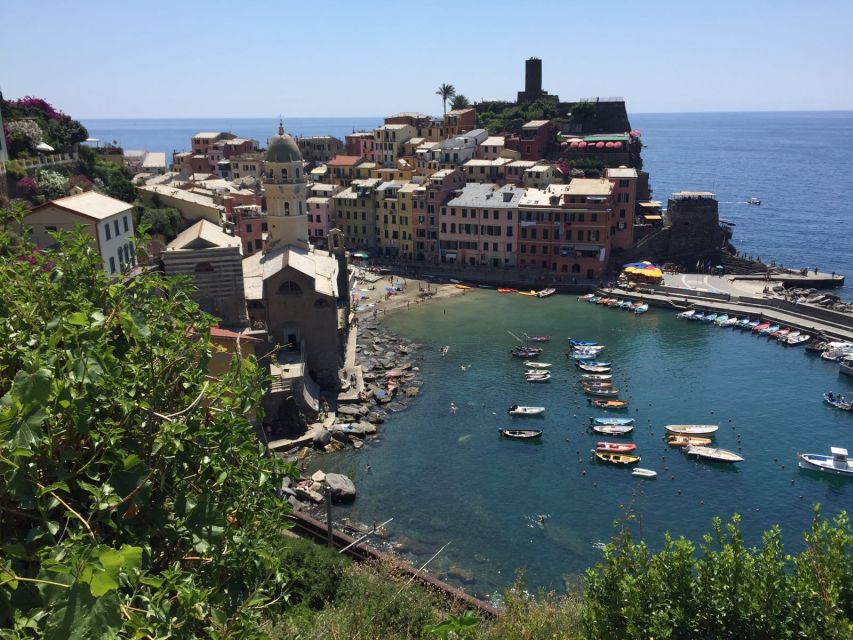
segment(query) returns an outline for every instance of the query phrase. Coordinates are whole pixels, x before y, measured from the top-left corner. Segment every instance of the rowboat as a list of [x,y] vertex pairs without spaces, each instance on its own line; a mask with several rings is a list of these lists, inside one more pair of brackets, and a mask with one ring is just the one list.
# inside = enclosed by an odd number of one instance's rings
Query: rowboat
[[537,376],[526,376],[526,381],[533,383],[542,383],[549,382],[551,378],[550,373],[546,373],[545,375]]
[[847,401],[843,394],[834,394],[831,392],[823,393],[824,400],[832,406],[838,409],[846,411],[853,411],[853,401]]
[[666,425],[665,428],[667,432],[674,435],[695,436],[705,436],[713,434],[717,432],[719,428],[717,425],[696,425],[679,424],[675,425]]
[[584,386],[584,393],[587,395],[602,397],[613,397],[618,396],[620,392],[619,389],[614,388],[600,387],[594,387]]
[[457,284],[456,283],[455,288],[463,290],[467,290],[472,288],[471,286],[463,284]]
[[618,307],[622,305],[624,301],[623,301],[616,299],[611,299],[607,304],[608,307]]
[[599,299],[600,301],[600,296],[595,295],[592,297],[587,299],[586,302],[594,304],[597,303]]
[[579,360],[587,361],[593,359],[598,356],[601,350],[595,351],[581,351],[575,350],[568,354],[572,359]]
[[594,451],[595,457],[600,461],[615,464],[633,464],[638,463],[641,459],[640,457],[635,455],[604,452]]
[[708,323],[712,323],[717,320],[718,314],[716,313],[712,313],[710,314],[705,316],[703,320],[704,322]]
[[700,311],[689,317],[687,319],[690,321],[703,321],[705,317],[705,313]]
[[525,361],[524,365],[529,368],[540,369],[545,369],[551,367],[552,365],[551,363],[537,362],[529,361]]
[[587,301],[596,296],[595,295],[594,293],[590,293],[580,296],[578,296],[577,299],[579,301]]
[[634,427],[630,425],[592,425],[592,430],[603,435],[616,436],[621,436],[626,435],[633,431]]
[[733,463],[743,461],[742,457],[736,453],[725,449],[700,446],[688,447],[686,451],[688,456],[696,457],[705,460],[717,462]]
[[739,321],[738,318],[734,317],[730,317],[725,321],[719,324],[719,326],[725,328],[732,327],[736,326]]
[[632,443],[624,443],[603,441],[603,442],[596,442],[596,451],[599,452],[626,453],[636,450],[636,445]]
[[759,330],[759,335],[768,336],[772,334],[780,329],[780,325],[772,325],[762,330]]
[[757,333],[766,329],[771,326],[769,322],[765,322],[753,321],[757,324],[751,324],[751,331]]
[[831,456],[816,454],[797,454],[800,468],[809,469],[845,476],[853,477],[853,461],[848,459],[848,452],[845,448],[830,447]]
[[545,408],[543,407],[514,405],[508,409],[508,414],[515,416],[538,416],[544,414]]
[[610,301],[615,299],[607,297],[601,297],[597,302],[597,304],[601,305],[605,305],[609,304]]
[[536,293],[536,297],[542,298],[547,297],[553,295],[557,292],[555,288],[546,288]]
[[581,374],[581,380],[588,380],[593,381],[591,380],[606,381],[612,379],[612,374]]
[[785,336],[778,340],[787,346],[791,340],[794,340],[802,334],[798,331],[792,331]]
[[577,340],[569,338],[568,340],[571,345],[578,347],[594,346],[598,346],[600,344],[593,341]]
[[718,315],[716,319],[713,321],[719,326],[721,326],[724,322],[728,321],[729,317],[727,314],[721,314],[723,315]]
[[592,426],[629,426],[634,424],[635,420],[632,418],[606,417],[589,417]]
[[603,399],[587,398],[587,401],[595,407],[605,409],[626,409],[628,406],[628,400],[611,400]]
[[700,437],[679,435],[672,435],[667,438],[667,443],[671,446],[679,447],[696,446],[706,446],[712,444],[712,439]]
[[602,367],[610,367],[612,363],[611,362],[599,361],[584,359],[579,359],[579,365],[591,366]]
[[632,476],[640,477],[648,479],[655,479],[658,473],[653,470],[639,467],[632,470]]
[[512,357],[521,358],[535,358],[541,356],[543,350],[537,349],[516,349],[511,350],[510,354]]
[[677,314],[677,318],[684,319],[688,319],[695,315],[696,311],[696,310],[692,309],[691,310],[685,311]]
[[633,313],[638,315],[647,312],[649,308],[649,306],[647,303],[643,303],[643,304],[636,306],[635,305],[632,309]]
[[501,287],[503,288],[498,288],[497,291],[499,293],[512,293],[517,292],[517,289],[513,288],[505,288]]
[[526,339],[533,342],[548,342],[552,339],[550,336],[544,335],[531,336],[527,334],[524,334]]
[[736,324],[736,328],[743,329],[747,328],[750,324],[752,321],[749,317],[745,317],[745,318],[741,320]]
[[607,348],[603,345],[574,345],[571,347],[573,353],[596,353],[601,351]]
[[543,430],[528,430],[506,429],[499,428],[498,430],[501,436],[509,438],[520,439],[532,439],[541,437]]
[[586,387],[595,388],[612,388],[613,383],[609,380],[588,380],[582,379],[578,381],[582,386]]
[[536,291],[534,290],[530,290],[528,291],[517,291],[518,294],[521,295],[525,296],[534,297],[536,296]]
[[532,369],[528,369],[523,373],[527,376],[532,376],[532,377],[544,375],[551,372],[546,369],[541,369],[536,368]]
[[770,337],[777,340],[784,338],[792,331],[788,328],[783,328],[779,330],[770,334]]
[[578,368],[583,371],[590,373],[599,373],[601,374],[610,373],[611,369],[609,366],[593,366],[582,364],[577,364]]

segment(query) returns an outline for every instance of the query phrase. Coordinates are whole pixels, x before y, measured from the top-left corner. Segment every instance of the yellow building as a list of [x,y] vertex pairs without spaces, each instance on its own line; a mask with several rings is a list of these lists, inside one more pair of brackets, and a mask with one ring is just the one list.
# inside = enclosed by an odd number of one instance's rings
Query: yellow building
[[426,190],[424,185],[418,182],[409,181],[402,185],[397,192],[398,206],[400,221],[400,255],[405,260],[413,260],[414,252],[414,198],[419,195],[423,198]]

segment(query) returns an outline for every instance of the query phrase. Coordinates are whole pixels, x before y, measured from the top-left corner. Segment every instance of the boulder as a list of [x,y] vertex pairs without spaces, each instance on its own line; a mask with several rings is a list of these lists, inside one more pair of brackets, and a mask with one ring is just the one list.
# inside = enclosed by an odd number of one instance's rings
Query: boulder
[[390,402],[387,406],[388,409],[393,412],[399,412],[405,409],[405,405],[399,402]]
[[311,480],[318,483],[322,482],[325,480],[326,474],[322,470],[318,470],[311,476]]
[[372,435],[376,433],[378,429],[375,424],[368,422],[363,421],[358,424],[361,428],[363,435]]
[[419,387],[415,386],[412,386],[405,389],[405,395],[409,397],[414,397],[418,395],[419,393]]
[[356,497],[356,488],[352,481],[346,476],[341,474],[329,473],[326,477],[325,481],[330,490],[333,503],[348,503],[354,501]]
[[337,413],[346,416],[358,416],[362,414],[362,408],[357,405],[344,405],[337,408]]
[[312,439],[314,446],[318,447],[322,447],[326,445],[331,441],[332,435],[328,430],[324,428],[319,428],[315,433]]
[[372,411],[367,414],[366,419],[369,423],[380,424],[384,422],[384,414],[377,411]]

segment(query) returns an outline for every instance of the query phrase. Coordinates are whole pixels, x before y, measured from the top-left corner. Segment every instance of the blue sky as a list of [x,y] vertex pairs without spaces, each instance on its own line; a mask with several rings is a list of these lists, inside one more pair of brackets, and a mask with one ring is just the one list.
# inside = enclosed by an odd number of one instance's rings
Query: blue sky
[[289,1],[271,2],[197,0],[129,2],[92,0],[83,2],[3,0],[0,10],[0,89],[7,98],[38,94],[75,117],[256,117],[282,113],[286,116],[374,116],[404,110],[440,113],[442,104],[433,91],[447,81],[472,100],[513,98],[523,86],[524,59],[533,55],[543,59],[543,88],[567,100],[592,96],[625,96],[631,113],[654,112],[853,109],[853,1],[724,0],[622,1],[427,0],[422,2],[354,0]]

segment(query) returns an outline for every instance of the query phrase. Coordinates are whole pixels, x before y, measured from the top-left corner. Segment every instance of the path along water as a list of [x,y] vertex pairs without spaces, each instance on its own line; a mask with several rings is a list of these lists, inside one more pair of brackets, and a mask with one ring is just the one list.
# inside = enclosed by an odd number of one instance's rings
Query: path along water
[[[423,343],[423,394],[406,411],[390,418],[377,445],[312,459],[311,467],[344,472],[355,480],[360,494],[354,505],[338,513],[369,522],[395,517],[391,530],[412,560],[423,562],[447,541],[454,541],[430,567],[474,593],[491,593],[511,582],[518,567],[525,570],[529,585],[558,587],[598,560],[597,544],[611,537],[614,521],[634,512],[634,531],[659,549],[665,531],[695,539],[710,529],[712,517],[741,513],[748,542],[757,543],[761,531],[779,523],[792,550],[799,545],[800,533],[809,526],[813,503],[822,503],[825,515],[850,507],[853,483],[797,470],[796,451],[826,452],[832,444],[853,449],[853,417],[822,404],[821,393],[829,388],[853,393],[852,381],[837,374],[837,368],[797,348],[786,348],[750,334],[677,320],[674,313],[655,309],[640,317],[558,295],[544,300],[472,290],[467,296],[398,313],[387,320],[394,330]],[[629,470],[590,462],[590,450],[599,439],[586,431],[590,410],[577,382],[578,374],[563,356],[568,336],[599,341],[608,346],[603,357],[614,362],[614,383],[632,403],[628,414],[638,421],[633,437],[644,466],[658,471],[657,481],[634,479]],[[741,452],[746,462],[728,467],[692,461],[663,441],[665,423],[719,423],[717,445]],[[507,354],[516,341],[506,332],[552,335],[541,360],[554,363],[551,384],[528,384],[522,378],[523,364]],[[497,428],[513,424],[535,425],[545,431],[540,443],[500,440]],[[546,406],[545,419],[510,420],[505,410],[514,403]],[[452,346],[446,356],[439,355],[439,345]],[[543,526],[536,522],[537,514],[548,515]]]

